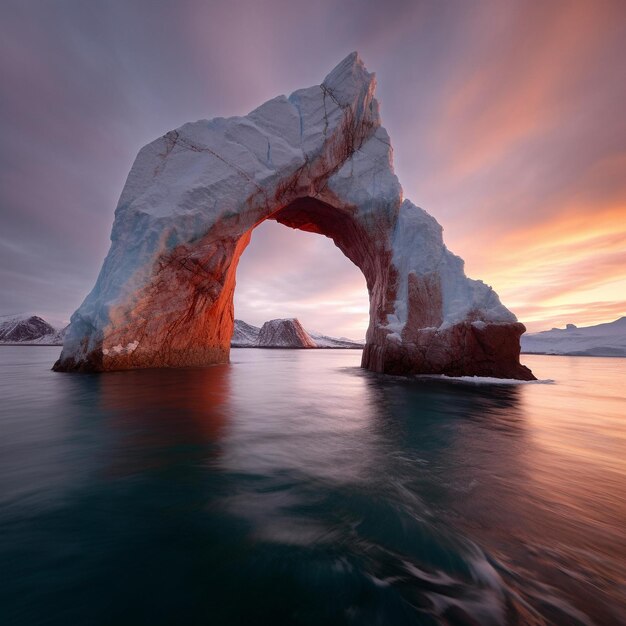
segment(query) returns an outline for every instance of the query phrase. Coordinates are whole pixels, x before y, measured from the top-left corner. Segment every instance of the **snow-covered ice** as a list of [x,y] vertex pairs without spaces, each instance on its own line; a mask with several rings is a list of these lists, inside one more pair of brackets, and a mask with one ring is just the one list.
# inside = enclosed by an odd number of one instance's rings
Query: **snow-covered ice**
[[569,323],[565,329],[556,328],[546,331],[523,335],[521,341],[522,353],[537,353],[561,355],[592,356],[616,356],[626,357],[626,316],[612,322],[579,328]]

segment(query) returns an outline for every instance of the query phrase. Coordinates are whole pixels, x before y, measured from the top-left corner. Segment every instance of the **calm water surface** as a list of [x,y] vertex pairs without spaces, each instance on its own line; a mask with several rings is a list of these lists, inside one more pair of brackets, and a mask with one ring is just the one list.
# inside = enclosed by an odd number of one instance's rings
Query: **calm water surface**
[[232,364],[201,369],[138,371],[89,376],[49,372],[59,348],[0,346],[0,625],[109,625],[454,624],[626,624],[626,359],[526,356],[524,360],[540,378],[555,380],[552,384],[497,385],[387,378],[359,370],[359,351],[232,350]]

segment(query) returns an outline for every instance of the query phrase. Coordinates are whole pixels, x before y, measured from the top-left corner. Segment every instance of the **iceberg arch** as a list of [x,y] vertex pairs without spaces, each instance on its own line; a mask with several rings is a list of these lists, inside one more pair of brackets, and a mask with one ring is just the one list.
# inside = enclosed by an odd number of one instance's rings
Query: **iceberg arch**
[[94,288],[73,316],[55,371],[102,371],[152,367],[202,366],[228,360],[234,319],[233,300],[237,263],[256,225],[270,218],[288,226],[328,236],[364,273],[370,298],[370,320],[361,365],[373,371],[397,374],[479,375],[532,380],[533,374],[519,362],[520,338],[525,329],[503,305],[489,285],[465,277],[462,260],[448,251],[443,242],[442,229],[433,217],[404,198],[393,168],[391,141],[381,122],[375,92],[375,76],[367,71],[357,53],[350,54],[318,85],[270,100],[244,117],[219,118],[186,124],[142,148],[134,162],[117,206],[109,251]]

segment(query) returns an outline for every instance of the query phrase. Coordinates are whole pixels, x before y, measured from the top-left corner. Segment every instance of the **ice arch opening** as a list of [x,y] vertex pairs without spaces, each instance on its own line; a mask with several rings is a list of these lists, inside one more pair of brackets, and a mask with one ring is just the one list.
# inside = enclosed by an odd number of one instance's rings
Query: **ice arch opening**
[[[364,289],[367,294],[367,298],[370,323],[382,310],[383,304],[379,290],[381,285],[376,277],[381,275],[380,259],[369,252],[376,249],[368,233],[352,219],[349,212],[329,205],[314,198],[305,197],[295,201],[290,205],[279,211],[270,219],[291,228],[328,237],[343,254],[360,272],[364,281]],[[364,328],[360,337],[367,336]]]
[[[332,239],[305,231],[292,229],[272,220],[266,220],[253,230],[250,243],[242,255],[238,264],[234,297],[234,317],[259,328],[266,322],[274,319],[297,318],[309,333],[364,341],[369,319],[369,299],[364,274],[335,245]],[[242,334],[234,332],[235,344],[245,344],[246,340]]]
[[465,277],[462,260],[446,250],[440,225],[430,215],[402,197],[402,190],[393,170],[391,141],[380,120],[374,79],[355,52],[342,61],[321,84],[270,100],[244,117],[218,118],[183,125],[144,147],[135,160],[116,209],[110,249],[93,290],[73,316],[56,369],[64,371],[97,371],[135,368],[197,366],[227,361],[233,321],[233,296],[237,263],[256,226],[268,218],[294,228],[328,235],[365,276],[370,299],[370,316],[362,365],[374,371],[400,374],[423,373],[533,379],[533,374],[519,363],[519,338],[524,329],[488,285]]

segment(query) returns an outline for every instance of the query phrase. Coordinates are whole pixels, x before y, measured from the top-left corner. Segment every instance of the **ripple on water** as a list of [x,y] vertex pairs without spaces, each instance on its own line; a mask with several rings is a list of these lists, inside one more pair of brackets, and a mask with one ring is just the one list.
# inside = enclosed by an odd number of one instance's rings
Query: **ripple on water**
[[493,381],[389,378],[360,370],[358,351],[233,351],[233,364],[202,369],[137,371],[100,375],[66,375],[49,372],[55,348],[0,348],[0,424],[0,558],[4,576],[0,591],[0,623],[13,624],[304,624],[625,624],[626,539],[623,530],[626,508],[626,377],[623,360],[536,356],[526,361],[542,380],[534,384],[508,385]]

